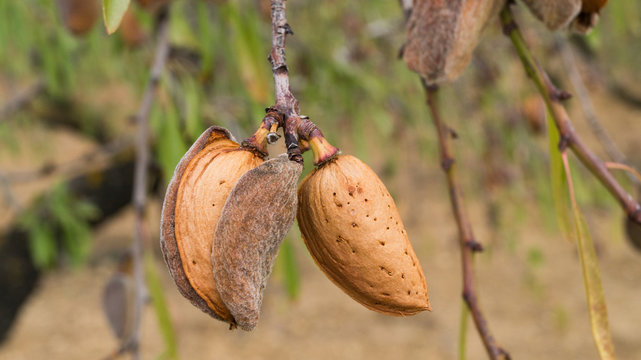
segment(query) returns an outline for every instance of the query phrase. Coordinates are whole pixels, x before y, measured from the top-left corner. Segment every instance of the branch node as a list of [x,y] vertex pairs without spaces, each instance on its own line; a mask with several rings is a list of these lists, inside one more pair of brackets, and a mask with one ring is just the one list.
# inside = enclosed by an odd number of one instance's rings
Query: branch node
[[455,161],[454,159],[450,157],[445,157],[447,158],[442,159],[441,163],[441,167],[445,172],[449,172],[449,171],[453,165],[454,165]]
[[639,206],[633,211],[629,214],[629,216],[630,220],[640,225],[641,225],[641,206]]
[[477,241],[473,239],[465,242],[465,246],[469,248],[472,252],[483,252],[484,250],[484,248],[482,244]]
[[452,128],[448,126],[447,128],[450,136],[451,136],[452,139],[458,139],[459,137],[458,133]]
[[568,147],[570,143],[570,136],[566,134],[562,134],[558,146],[559,151],[561,152],[565,151]]
[[294,35],[294,33],[291,27],[288,23],[284,23],[286,24],[282,26],[279,26],[279,28],[283,29],[285,34],[288,35]]
[[552,85],[552,88],[550,92],[550,98],[551,100],[561,102],[559,101],[564,101],[571,98],[572,94],[567,91],[560,89],[559,89]]

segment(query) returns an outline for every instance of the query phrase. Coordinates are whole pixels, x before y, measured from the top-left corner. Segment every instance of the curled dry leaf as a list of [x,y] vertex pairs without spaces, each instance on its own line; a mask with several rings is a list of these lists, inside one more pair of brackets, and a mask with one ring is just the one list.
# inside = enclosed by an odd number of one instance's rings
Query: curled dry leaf
[[429,84],[435,84],[454,81],[463,71],[470,61],[473,51],[477,44],[482,31],[490,19],[496,15],[506,0],[416,0],[407,25],[407,39],[403,53],[404,60],[409,68],[420,75]]
[[302,170],[302,165],[288,160],[287,153],[265,162],[244,174],[232,191],[226,202],[215,232],[212,256],[214,267],[214,277],[221,297],[239,326],[245,330],[252,330],[256,325],[267,280],[271,272],[275,257],[284,237],[293,223],[296,210],[296,185]]
[[298,224],[307,247],[316,263],[332,281],[354,299],[369,309],[389,315],[406,316],[430,309],[425,277],[407,235],[394,202],[386,188],[374,172],[365,164],[353,156],[341,155],[325,164],[305,178],[299,189]]
[[234,319],[220,297],[212,273],[211,251],[215,228],[229,194],[243,174],[263,162],[262,157],[251,151],[239,147],[227,130],[217,127],[211,127],[199,137],[178,164],[168,187],[163,205],[161,225],[161,249],[171,274],[181,293],[197,307],[215,318],[234,323]]
[[133,334],[135,303],[136,297],[135,284],[132,273],[132,261],[131,254],[127,253],[121,260],[118,269],[110,278],[106,284],[103,293],[103,309],[113,333],[120,342],[121,346],[125,345],[130,341]]

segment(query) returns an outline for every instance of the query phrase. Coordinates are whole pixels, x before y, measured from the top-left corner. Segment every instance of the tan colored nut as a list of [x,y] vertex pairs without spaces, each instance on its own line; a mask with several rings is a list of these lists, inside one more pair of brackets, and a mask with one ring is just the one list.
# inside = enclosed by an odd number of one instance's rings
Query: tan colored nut
[[523,0],[523,1],[534,15],[545,24],[548,29],[554,31],[562,28],[566,28],[579,13],[581,10],[582,4],[581,0]]
[[375,173],[365,164],[353,156],[341,155],[325,164],[305,178],[299,188],[298,223],[306,245],[317,264],[333,282],[359,303],[372,310],[389,315],[402,316],[412,315],[430,308],[426,281],[421,267],[410,243],[394,202],[386,188]]
[[272,269],[276,255],[284,238],[294,221],[296,210],[296,187],[303,165],[288,160],[287,154],[283,154],[248,171],[242,176],[227,199],[215,232],[212,260],[214,265],[214,277],[221,297],[240,328],[249,331],[255,327],[259,316],[265,286]]
[[407,24],[407,39],[403,53],[404,60],[409,68],[420,75],[430,85],[453,81],[458,78],[470,61],[473,52],[486,25],[498,12],[506,0],[453,0],[449,1],[417,0]]
[[201,135],[180,161],[169,184],[163,205],[161,225],[161,249],[171,274],[181,293],[197,307],[215,318],[235,324],[234,319],[221,299],[216,287],[212,271],[211,255],[214,232],[228,195],[244,173],[264,162],[262,157],[251,151],[239,147],[227,130],[217,127],[211,127]]
[[583,0],[582,5],[581,12],[586,13],[597,13],[607,4],[608,0]]
[[573,21],[571,25],[571,29],[576,32],[581,33],[586,33],[590,30],[596,25],[598,21],[601,8],[607,4],[607,0],[583,0],[581,10],[577,17]]
[[58,0],[58,4],[62,20],[68,30],[73,34],[77,36],[81,36],[89,32],[97,21],[100,14],[100,5],[98,0]]
[[545,104],[542,98],[538,95],[531,95],[522,101],[521,106],[521,113],[527,123],[529,129],[532,133],[537,134],[541,134],[545,130],[546,124],[546,116],[547,116]]

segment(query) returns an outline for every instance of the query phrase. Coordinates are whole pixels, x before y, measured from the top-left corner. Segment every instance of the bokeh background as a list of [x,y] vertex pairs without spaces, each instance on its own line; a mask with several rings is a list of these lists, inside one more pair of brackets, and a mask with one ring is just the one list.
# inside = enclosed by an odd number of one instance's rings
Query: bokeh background
[[[167,181],[185,150],[208,125],[223,125],[241,140],[257,129],[266,107],[273,104],[271,69],[267,61],[271,32],[268,1],[248,0],[211,1],[177,0],[171,5],[170,54],[150,116],[154,162],[149,170],[151,191],[146,218],[153,242],[146,246],[151,289],[158,294],[143,311],[141,353],[144,359],[170,358],[173,350],[183,359],[456,359],[462,306],[459,247],[444,177],[439,166],[436,138],[419,81],[398,58],[404,35],[402,11],[396,1],[290,1],[287,18],[295,33],[286,44],[292,91],[300,101],[302,113],[310,116],[334,145],[368,163],[381,177],[395,199],[428,281],[433,311],[408,318],[387,317],[365,309],[335,287],[312,262],[294,225],[284,244],[266,290],[262,317],[255,332],[235,331],[201,313],[180,296],[168,274],[157,247],[160,208]],[[102,310],[103,289],[132,243],[134,223],[130,202],[133,180],[134,115],[139,107],[154,53],[154,10],[133,4],[125,24],[115,35],[107,36],[100,17],[86,34],[74,35],[65,26],[65,11],[56,0],[0,1],[0,291],[0,359],[103,359],[118,348]],[[489,25],[469,67],[458,81],[441,89],[444,118],[460,137],[454,142],[463,188],[475,233],[486,249],[475,261],[480,300],[494,335],[515,359],[598,359],[591,334],[576,244],[566,241],[558,227],[550,183],[545,113],[508,39],[503,36],[497,19]],[[550,33],[520,5],[514,10],[533,52],[561,88],[576,92],[568,73],[577,70],[594,106],[594,114],[631,163],[641,166],[641,2],[613,0],[603,11],[598,26],[587,36]],[[576,194],[597,247],[615,347],[620,359],[641,359],[641,253],[625,238],[623,211],[591,174],[572,156]],[[566,103],[579,134],[603,159],[608,157],[585,119],[585,108],[575,97]],[[467,328],[467,359],[485,359],[486,355],[471,321]],[[623,175],[618,177],[632,194],[640,194]],[[311,169],[311,154],[305,154],[306,172]],[[572,61],[563,61],[563,51],[574,54]]]

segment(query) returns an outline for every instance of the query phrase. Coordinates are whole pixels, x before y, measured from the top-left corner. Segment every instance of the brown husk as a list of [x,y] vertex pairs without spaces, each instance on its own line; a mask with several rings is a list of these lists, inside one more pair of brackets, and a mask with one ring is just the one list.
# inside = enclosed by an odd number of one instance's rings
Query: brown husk
[[473,51],[479,40],[482,31],[490,19],[494,18],[506,0],[419,0],[414,2],[414,7],[407,25],[407,40],[404,47],[403,58],[410,70],[416,72],[430,85],[454,81],[463,71],[470,61]]
[[293,223],[296,210],[296,185],[302,169],[302,165],[288,160],[287,154],[282,154],[245,173],[231,192],[226,202],[215,232],[213,251],[211,255],[214,266],[214,277],[221,297],[240,328],[249,331],[255,327],[258,319],[265,286],[272,269],[275,257],[284,237]]
[[226,129],[212,126],[202,134],[180,161],[169,184],[163,205],[161,228],[161,248],[170,272],[182,295],[191,301],[195,306],[213,317],[234,324],[234,320],[218,294],[212,272],[212,266],[210,257],[214,231],[227,196],[240,177],[248,170],[262,163],[262,159],[254,153],[240,148]]

